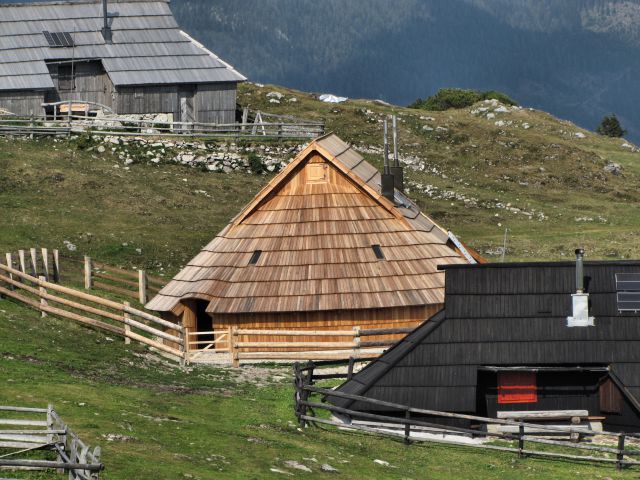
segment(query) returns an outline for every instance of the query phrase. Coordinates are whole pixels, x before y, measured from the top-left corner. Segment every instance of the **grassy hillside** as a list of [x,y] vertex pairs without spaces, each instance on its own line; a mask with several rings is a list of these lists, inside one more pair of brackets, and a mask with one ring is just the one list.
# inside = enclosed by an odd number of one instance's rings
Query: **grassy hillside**
[[[538,460],[434,446],[407,447],[395,441],[320,429],[298,430],[294,422],[290,369],[278,367],[232,369],[208,367],[179,370],[155,359],[139,347],[125,348],[121,341],[51,317],[45,319],[11,302],[0,299],[0,403],[40,406],[52,401],[66,421],[90,443],[103,445],[106,479],[247,478],[286,478],[290,472],[297,477],[322,478],[332,474],[320,472],[320,464],[329,463],[340,471],[339,478],[548,478],[636,478],[637,470],[616,473],[612,467]],[[540,112],[523,109],[501,112],[499,106],[477,105],[470,109],[434,113],[394,107],[363,100],[336,105],[324,104],[303,93],[248,84],[241,88],[240,102],[254,109],[326,119],[328,127],[353,144],[372,162],[380,167],[381,117],[392,112],[400,115],[401,156],[408,164],[408,193],[431,215],[490,258],[497,259],[505,228],[509,228],[508,259],[567,259],[577,245],[584,245],[590,258],[627,258],[640,256],[640,246],[632,240],[639,225],[640,155],[617,140],[601,138]],[[75,245],[74,255],[85,254],[115,264],[146,267],[160,274],[171,275],[208,242],[271,177],[265,175],[212,173],[180,165],[147,162],[142,154],[128,167],[108,147],[103,154],[85,142],[0,140],[0,252],[38,245],[63,248],[65,240]],[[297,471],[285,466],[290,459],[307,465],[313,473]],[[603,168],[612,162],[620,165],[622,174],[614,175]],[[265,94],[279,90],[285,96],[276,104]],[[110,441],[101,435],[124,435],[128,441]],[[11,474],[18,478],[55,478],[22,474]],[[377,465],[375,459],[389,461],[391,468]]]

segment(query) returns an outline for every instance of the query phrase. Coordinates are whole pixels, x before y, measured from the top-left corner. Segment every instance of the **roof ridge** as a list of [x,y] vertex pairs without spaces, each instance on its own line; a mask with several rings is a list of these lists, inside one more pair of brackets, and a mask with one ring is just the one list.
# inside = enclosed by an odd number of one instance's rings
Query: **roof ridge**
[[[27,3],[23,2],[0,4],[0,8],[17,7],[33,7],[57,5],[95,4],[100,4],[102,0],[51,0],[47,1],[42,1]],[[165,3],[169,4],[172,0],[109,0],[109,3]]]

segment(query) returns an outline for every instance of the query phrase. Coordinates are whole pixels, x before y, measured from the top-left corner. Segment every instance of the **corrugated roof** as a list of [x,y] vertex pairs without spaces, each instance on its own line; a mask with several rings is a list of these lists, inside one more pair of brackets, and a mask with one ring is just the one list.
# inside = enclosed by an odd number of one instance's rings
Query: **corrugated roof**
[[[237,82],[247,80],[232,67],[181,30],[173,17],[167,0],[109,0],[109,20],[113,33],[113,44],[106,44],[100,32],[103,26],[102,5],[100,0],[0,5],[0,90],[31,89],[49,89],[54,87],[46,65],[47,61],[71,59],[100,59],[115,86],[160,84]],[[76,48],[51,48],[42,32],[71,32]]]
[[[214,313],[241,313],[346,310],[433,305],[443,304],[444,276],[436,267],[440,264],[467,263],[449,244],[447,233],[417,209],[402,193],[396,192],[396,204],[381,196],[378,171],[335,135],[331,134],[314,141],[284,170],[269,183],[240,214],[189,263],[146,307],[153,310],[172,311],[182,299],[197,298],[210,301],[207,311]],[[377,260],[372,245],[380,245],[385,259]],[[250,259],[258,249],[262,252],[256,264],[250,266]]]

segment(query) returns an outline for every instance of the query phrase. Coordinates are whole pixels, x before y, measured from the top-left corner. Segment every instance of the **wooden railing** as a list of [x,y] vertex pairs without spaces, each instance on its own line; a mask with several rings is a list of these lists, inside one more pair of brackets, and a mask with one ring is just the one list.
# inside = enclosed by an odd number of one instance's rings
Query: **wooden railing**
[[[101,452],[100,447],[90,448],[72,432],[56,412],[50,404],[48,408],[35,408],[4,406],[0,406],[0,414],[8,418],[0,418],[0,449],[9,450],[18,450],[0,455],[0,469],[21,470],[41,470],[56,469],[60,472],[67,473],[70,480],[95,480],[99,478],[99,472],[105,468],[100,459]],[[55,461],[35,458],[33,452],[38,451],[50,451],[55,453],[57,457]],[[31,453],[27,458],[19,458],[22,454]]]
[[[305,365],[296,363],[294,367],[295,381],[295,414],[302,426],[320,424],[335,426],[342,430],[347,429],[401,439],[407,444],[418,442],[430,442],[515,453],[520,457],[533,456],[561,459],[614,463],[619,470],[626,466],[638,466],[640,462],[629,457],[640,456],[640,450],[625,447],[626,438],[640,439],[640,433],[625,433],[602,431],[593,431],[575,426],[563,426],[540,424],[417,408],[315,386],[313,370],[316,366],[312,361]],[[459,427],[437,423],[438,419],[472,421],[477,425],[500,425],[512,427],[513,432],[499,432],[488,429]],[[326,402],[327,398],[347,399],[362,405],[369,405],[379,413],[374,413],[335,406]],[[515,442],[517,446],[505,446],[485,443],[477,444],[462,441],[462,437]],[[581,441],[603,435],[608,436],[615,446],[603,446]],[[543,432],[544,436],[561,435],[578,440],[570,441],[542,438],[526,433],[531,430]],[[321,410],[348,418],[347,423],[317,416]],[[563,449],[574,449],[585,450],[589,455],[577,455],[562,453]],[[545,445],[544,451],[524,447],[526,443]],[[551,451],[553,447],[560,447],[562,451]],[[455,436],[444,439],[442,435]],[[603,456],[593,456],[596,452]],[[456,435],[461,441],[455,440]]]
[[23,273],[29,273],[35,277],[43,276],[49,281],[59,283],[60,279],[60,255],[57,249],[50,250],[47,248],[31,248],[28,250],[19,250],[15,253],[9,252],[5,254],[5,258],[0,260],[6,260],[6,264],[11,267],[19,270]]
[[229,354],[231,351],[230,345],[231,333],[231,329],[224,331],[192,331],[185,328],[185,338],[187,338],[188,352],[187,358],[189,362],[195,361],[209,353],[216,353]]
[[[397,341],[393,339],[366,340],[367,337],[375,337],[395,335],[405,335],[414,329],[408,328],[363,329],[358,327],[348,330],[317,330],[319,331],[242,329],[235,327],[230,330],[232,364],[237,367],[244,361],[297,360],[333,360],[365,357],[370,358],[377,357]],[[263,341],[263,337],[317,337],[318,340]],[[325,340],[328,336],[332,340]]]
[[[126,344],[133,340],[183,360],[185,352],[182,326],[130,306],[128,302],[116,302],[47,281],[45,276],[35,277],[0,263],[0,283],[5,283],[5,287],[0,286],[0,294],[13,299],[42,312],[43,316],[50,314],[103,330],[124,337]],[[170,342],[175,346],[168,345],[161,340]],[[160,339],[160,341],[150,338],[149,335]],[[60,305],[54,308],[51,303]]]
[[238,138],[245,137],[276,138],[280,139],[315,138],[324,134],[325,128],[324,122],[287,117],[273,118],[274,121],[265,121],[265,118],[274,117],[258,112],[253,123],[246,121],[242,123],[218,124],[195,122],[166,122],[150,120],[140,120],[116,116],[92,117],[84,115],[60,114],[50,118],[43,116],[32,116],[0,115],[0,135],[68,135],[89,132],[97,135],[182,137],[186,136],[205,137],[231,137]]

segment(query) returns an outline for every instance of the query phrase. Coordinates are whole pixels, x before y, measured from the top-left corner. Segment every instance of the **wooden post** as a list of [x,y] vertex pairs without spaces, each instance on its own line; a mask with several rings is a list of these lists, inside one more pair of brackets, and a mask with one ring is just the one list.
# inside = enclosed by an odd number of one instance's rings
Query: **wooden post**
[[35,277],[39,276],[38,275],[37,260],[37,252],[36,248],[30,248],[30,255],[32,270],[32,275]]
[[85,289],[89,290],[92,289],[92,262],[90,257],[86,256],[84,258],[84,277]]
[[142,305],[146,304],[148,299],[147,296],[147,278],[145,270],[138,270],[138,274],[139,296],[139,300]]
[[[128,320],[132,319],[130,315],[125,308],[124,315],[124,321],[125,319],[124,325],[125,345],[129,345],[131,342],[131,340],[129,336],[129,332],[131,331],[131,327],[127,324],[127,320]],[[130,303],[126,301],[122,303],[124,303],[125,307],[130,307]]]
[[351,379],[353,376],[355,364],[355,357],[350,355],[349,360],[347,376],[347,380],[351,380]]
[[616,461],[617,459],[616,466],[617,470],[622,470],[623,466],[624,457],[625,441],[625,435],[620,435],[618,438],[618,444],[617,448],[618,452],[616,456]]
[[[40,303],[41,307],[45,307],[49,305],[47,301],[44,297],[47,293],[47,289],[42,286],[39,287],[40,297]],[[41,317],[46,317],[47,313],[45,312],[44,308],[41,308]],[[46,278],[43,276],[39,276],[40,281],[46,281]]]
[[360,326],[355,326],[357,327],[353,327],[354,333],[354,353],[353,357],[360,357],[360,345],[361,341],[360,332]]
[[41,250],[42,256],[43,272],[45,277],[47,281],[49,281],[50,275],[49,268],[48,249],[46,248],[42,248]]
[[53,279],[54,283],[60,283],[60,272],[59,253],[58,249],[54,249],[53,252]]
[[410,410],[407,409],[405,412],[405,418],[407,421],[406,425],[405,423],[405,428],[404,435],[405,433],[404,439],[404,443],[408,446],[411,442],[410,438],[411,430],[411,424],[409,423],[410,419]]
[[30,118],[30,131],[31,129],[30,135],[30,139],[33,140],[34,136],[34,130],[35,126],[34,117],[33,113],[31,113]]
[[248,119],[249,109],[248,107],[244,107],[242,117],[242,123],[241,130],[244,131],[245,131],[246,127],[247,122],[248,124]]
[[240,367],[239,350],[237,344],[237,333],[238,327],[234,326],[232,329],[232,334],[230,339],[231,345],[231,349],[232,366],[236,368]]
[[524,451],[524,439],[525,431],[524,424],[520,423],[519,427],[518,444],[518,456],[521,458],[525,457],[524,456],[523,449]]
[[[12,254],[10,253],[6,253],[6,258],[7,266],[11,268],[13,268],[13,263]],[[16,288],[12,285],[8,285],[10,290],[14,290]],[[8,277],[12,280],[13,280],[13,275],[10,273],[8,273]]]
[[[26,267],[25,252],[24,250],[20,250],[18,251],[19,257],[20,269],[22,273],[26,274]],[[24,283],[22,279],[19,280]]]

